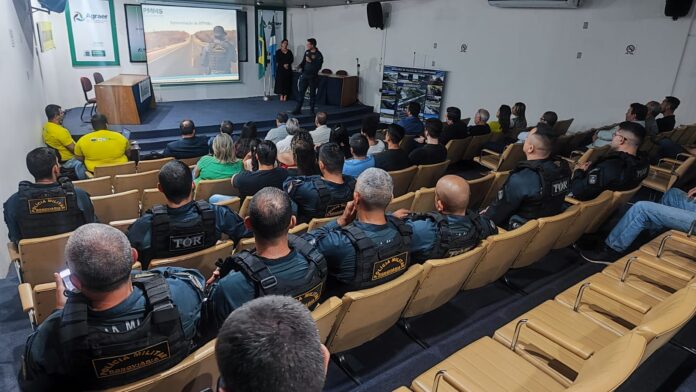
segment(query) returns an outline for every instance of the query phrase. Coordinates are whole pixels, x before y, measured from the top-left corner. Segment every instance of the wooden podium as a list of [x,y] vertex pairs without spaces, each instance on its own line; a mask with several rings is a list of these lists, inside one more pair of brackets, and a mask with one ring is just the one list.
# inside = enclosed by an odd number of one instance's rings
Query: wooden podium
[[156,100],[154,99],[150,77],[146,75],[121,74],[96,85],[95,86],[95,91],[99,113],[104,114],[110,124],[129,125],[134,125],[141,124],[141,116],[148,110],[156,108]]

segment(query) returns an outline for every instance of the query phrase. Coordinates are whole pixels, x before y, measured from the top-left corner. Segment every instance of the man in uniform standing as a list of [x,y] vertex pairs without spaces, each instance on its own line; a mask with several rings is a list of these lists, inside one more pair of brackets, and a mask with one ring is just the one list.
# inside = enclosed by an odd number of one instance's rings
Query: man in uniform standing
[[215,26],[213,30],[213,41],[209,43],[203,49],[202,54],[201,65],[205,74],[217,75],[222,74],[232,74],[231,65],[236,61],[236,49],[234,45],[227,40],[227,34],[222,26]]
[[308,87],[310,90],[310,110],[313,116],[315,113],[315,106],[316,92],[318,84],[318,74],[323,65],[323,55],[317,48],[317,41],[313,38],[307,39],[306,49],[303,60],[299,66],[301,73],[299,81],[298,101],[296,106],[292,113],[294,115],[299,115],[304,102],[304,97]]

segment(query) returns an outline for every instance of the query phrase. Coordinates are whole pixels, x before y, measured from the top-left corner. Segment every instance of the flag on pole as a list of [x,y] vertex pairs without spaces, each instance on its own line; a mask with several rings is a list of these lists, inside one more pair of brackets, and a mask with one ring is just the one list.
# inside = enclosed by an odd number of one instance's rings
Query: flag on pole
[[276,41],[275,18],[275,12],[271,24],[271,33],[268,45],[268,53],[270,57],[270,64],[273,77],[275,81],[276,67],[276,55],[277,45]]
[[258,58],[257,59],[257,64],[259,64],[258,72],[259,74],[259,80],[265,76],[266,66],[266,48],[265,27],[265,23],[263,19],[263,14],[261,17],[258,28],[257,47]]

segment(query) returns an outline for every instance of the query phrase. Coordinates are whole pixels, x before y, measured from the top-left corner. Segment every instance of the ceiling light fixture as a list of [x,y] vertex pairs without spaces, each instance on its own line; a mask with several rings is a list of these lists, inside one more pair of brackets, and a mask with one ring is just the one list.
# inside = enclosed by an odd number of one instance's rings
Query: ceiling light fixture
[[306,3],[302,5],[303,10],[304,9],[307,9],[308,7],[308,6]]

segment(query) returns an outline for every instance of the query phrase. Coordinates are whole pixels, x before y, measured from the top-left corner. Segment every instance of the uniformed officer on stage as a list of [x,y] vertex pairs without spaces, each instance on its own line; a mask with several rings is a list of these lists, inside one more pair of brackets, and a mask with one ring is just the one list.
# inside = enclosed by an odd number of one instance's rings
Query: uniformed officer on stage
[[19,381],[22,389],[34,391],[63,390],[99,390],[128,384],[159,373],[174,366],[195,349],[194,339],[197,335],[205,281],[198,271],[174,267],[154,269],[150,271],[132,271],[132,264],[137,261],[137,251],[132,249],[125,235],[117,229],[103,224],[86,224],[75,230],[67,242],[65,256],[70,275],[64,279],[70,283],[66,288],[60,276],[56,274],[56,308],[28,339],[23,357],[23,366]]
[[301,110],[304,102],[304,97],[308,87],[309,88],[310,100],[310,109],[313,116],[315,113],[315,105],[316,93],[318,85],[318,74],[322,68],[323,64],[323,55],[317,48],[317,44],[316,39],[312,38],[307,40],[306,49],[303,59],[299,66],[301,73],[299,81],[298,96],[298,100],[297,105],[291,114],[297,115],[301,114]]
[[559,214],[564,210],[564,200],[570,189],[571,173],[567,163],[562,160],[555,160],[550,157],[554,147],[554,139],[550,127],[544,124],[539,124],[530,133],[524,143],[523,149],[526,155],[527,160],[521,161],[512,172],[493,202],[482,214],[495,222],[497,226],[509,229],[517,228],[529,220]]
[[236,243],[242,238],[253,235],[244,226],[243,219],[228,208],[209,204],[205,201],[193,201],[192,193],[194,188],[191,170],[183,162],[177,160],[166,163],[160,170],[158,188],[166,197],[168,205],[158,205],[147,211],[128,228],[128,239],[141,256],[139,260],[146,269],[152,259],[175,257],[214,246],[224,232]]
[[42,237],[69,232],[86,223],[91,223],[96,221],[94,210],[89,194],[80,189],[75,188],[71,182],[63,179],[59,181],[60,167],[55,150],[47,147],[41,147],[28,152],[26,159],[27,168],[36,182],[22,181],[19,185],[19,191],[11,196],[4,204],[4,218],[8,227],[9,239],[16,245],[21,239]]
[[283,295],[292,296],[311,308],[316,305],[324,290],[327,273],[326,259],[306,240],[287,233],[295,225],[296,220],[292,213],[290,200],[287,194],[281,190],[273,187],[265,187],[255,194],[249,206],[249,216],[245,218],[245,224],[254,234],[256,248],[250,251],[243,251],[218,263],[218,268],[209,283],[213,283],[209,297],[209,304],[214,315],[206,318],[220,327],[231,312],[252,299],[266,295]]
[[632,189],[640,185],[649,172],[649,158],[645,155],[638,151],[646,134],[645,127],[635,122],[626,121],[619,124],[618,129],[613,133],[611,143],[611,152],[596,162],[587,162],[576,167],[571,184],[570,196],[581,201],[591,200],[605,190],[624,191]]
[[329,277],[327,284],[327,295],[341,295],[346,292],[373,287],[392,280],[403,274],[411,264],[410,256],[412,229],[398,218],[384,214],[386,209],[392,198],[393,190],[392,180],[389,174],[381,169],[369,168],[358,177],[353,201],[348,203],[344,212],[336,221],[305,235],[325,257],[328,265]]
[[227,40],[227,34],[222,26],[215,26],[213,30],[213,41],[209,43],[203,49],[202,54],[201,65],[204,69],[204,73],[213,75],[222,74],[228,74],[232,73],[231,67],[232,63],[236,61],[236,49],[234,44]]
[[325,143],[320,147],[318,161],[321,175],[288,177],[282,186],[291,197],[293,204],[293,209],[299,223],[306,223],[315,218],[323,218],[341,215],[347,203],[353,199],[353,193],[355,186],[355,181],[353,177],[342,174],[345,157],[339,146],[334,143]]
[[461,177],[454,175],[448,175],[441,178],[437,183],[435,193],[435,211],[421,214],[414,213],[408,214],[407,210],[396,211],[393,215],[404,219],[415,234],[412,239],[412,262],[421,263],[430,259],[440,259],[456,256],[474,248],[484,239],[489,236],[498,233],[498,229],[493,221],[468,209],[470,194],[470,188],[467,182]]

